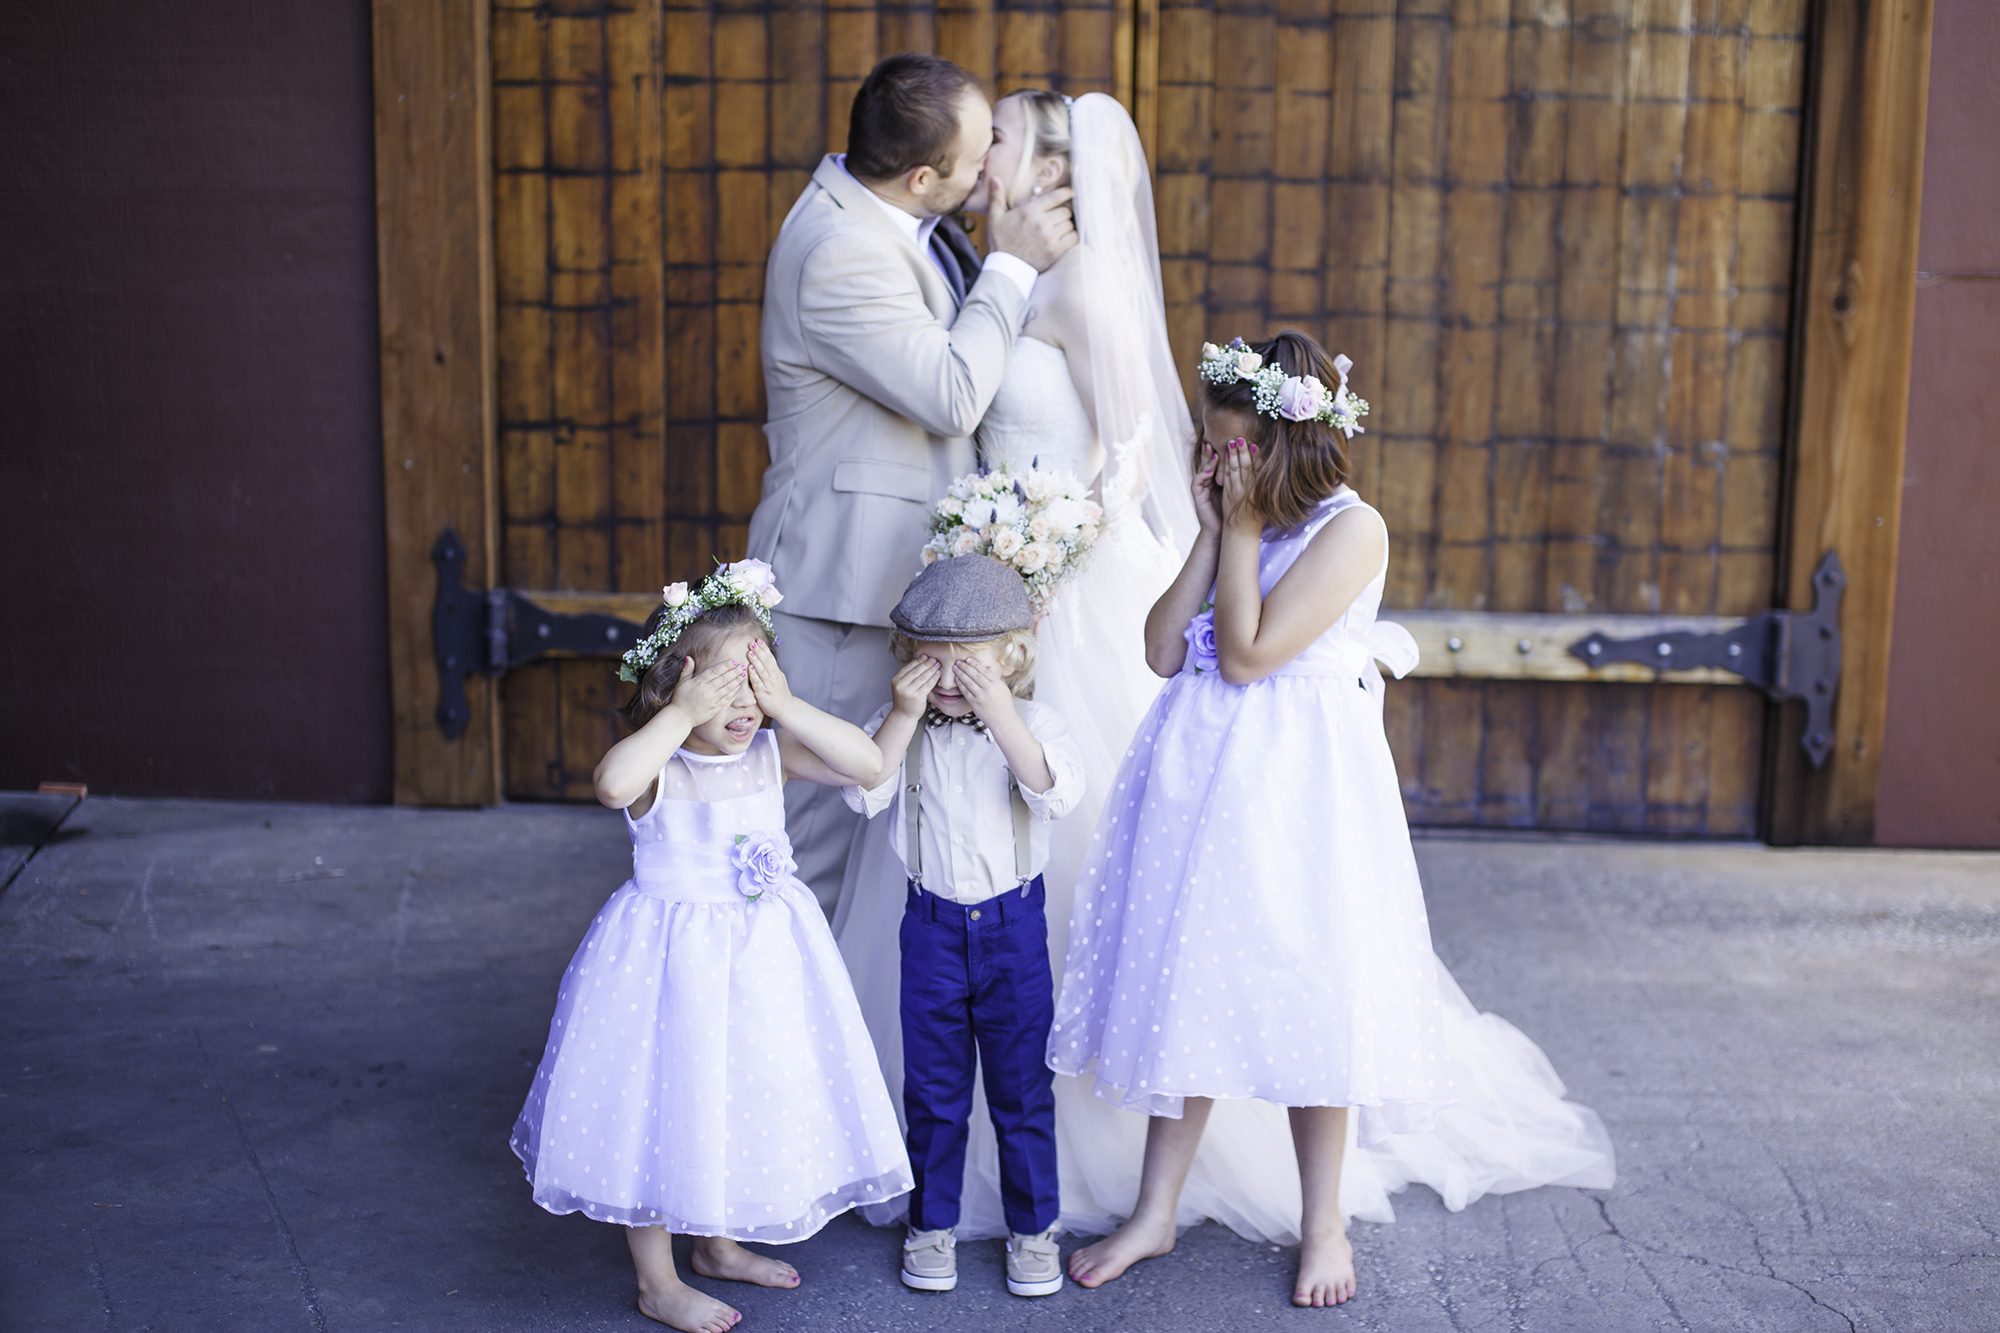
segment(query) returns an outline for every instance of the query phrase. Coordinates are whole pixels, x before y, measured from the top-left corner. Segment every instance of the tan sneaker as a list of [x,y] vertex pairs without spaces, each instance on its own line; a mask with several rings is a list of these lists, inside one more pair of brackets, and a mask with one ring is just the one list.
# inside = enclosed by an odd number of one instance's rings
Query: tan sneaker
[[1034,1235],[1013,1233],[1007,1243],[1007,1286],[1012,1295],[1027,1297],[1052,1295],[1062,1288],[1064,1280],[1056,1239],[1057,1228],[1053,1226],[1042,1233]]
[[955,1235],[951,1228],[925,1231],[911,1230],[905,1242],[901,1277],[905,1285],[916,1290],[933,1291],[951,1291],[956,1285]]

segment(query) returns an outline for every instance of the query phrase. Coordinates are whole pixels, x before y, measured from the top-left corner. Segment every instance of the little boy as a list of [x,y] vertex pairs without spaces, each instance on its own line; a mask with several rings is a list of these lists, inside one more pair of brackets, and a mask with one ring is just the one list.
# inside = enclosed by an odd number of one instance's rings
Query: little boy
[[999,1149],[1002,1200],[1009,1231],[1007,1270],[1009,1292],[1023,1296],[1051,1295],[1064,1284],[1055,1236],[1059,1208],[1052,1075],[1044,1060],[1054,1001],[1041,873],[1048,860],[1048,823],[1075,808],[1083,788],[1081,755],[1059,714],[1024,697],[1031,692],[1036,649],[1028,591],[1018,572],[988,556],[937,560],[917,575],[892,613],[892,649],[905,665],[891,681],[893,703],[868,723],[886,764],[870,786],[842,788],[849,805],[871,818],[893,807],[892,839],[909,877],[901,931],[901,1011],[907,1144],[915,1181],[901,1280],[914,1289],[944,1291],[956,1285],[955,1251],[975,1068],[980,1070]]

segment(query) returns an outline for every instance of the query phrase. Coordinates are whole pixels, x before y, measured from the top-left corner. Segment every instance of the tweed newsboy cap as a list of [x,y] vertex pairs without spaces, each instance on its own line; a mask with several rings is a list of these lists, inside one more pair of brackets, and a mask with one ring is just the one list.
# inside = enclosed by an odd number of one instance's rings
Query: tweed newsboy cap
[[1026,583],[1014,569],[989,555],[970,555],[940,559],[925,568],[912,580],[890,616],[893,625],[915,640],[966,644],[986,641],[1032,626],[1032,612]]

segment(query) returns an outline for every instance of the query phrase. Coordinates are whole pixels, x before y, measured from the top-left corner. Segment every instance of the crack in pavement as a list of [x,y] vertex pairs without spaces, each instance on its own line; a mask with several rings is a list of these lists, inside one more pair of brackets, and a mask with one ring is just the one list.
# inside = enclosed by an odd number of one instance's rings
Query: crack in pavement
[[[1754,1279],[1761,1278],[1787,1286],[1807,1298],[1812,1304],[1828,1311],[1845,1322],[1850,1333],[1858,1333],[1858,1323],[1844,1311],[1823,1301],[1806,1286],[1777,1273],[1764,1253],[1762,1241],[1752,1225],[1750,1231],[1752,1244],[1764,1269],[1762,1273],[1700,1255],[1670,1250],[1646,1244],[1624,1235],[1608,1214],[1608,1200],[1598,1199],[1598,1208],[1605,1222],[1622,1244],[1632,1249]],[[1660,1292],[1662,1300],[1684,1328],[1691,1328],[1665,1293],[1658,1280],[1644,1262],[1635,1258],[1635,1262]]]
[[327,1322],[309,1271],[300,1254],[295,1237],[284,1216],[275,1193],[246,1130],[234,1106],[223,1092],[222,1081],[199,1030],[194,1030],[193,1036],[250,1166],[264,1191],[272,1217],[282,1235],[295,1277],[299,1280],[302,1296],[313,1327],[319,1333],[327,1333]]

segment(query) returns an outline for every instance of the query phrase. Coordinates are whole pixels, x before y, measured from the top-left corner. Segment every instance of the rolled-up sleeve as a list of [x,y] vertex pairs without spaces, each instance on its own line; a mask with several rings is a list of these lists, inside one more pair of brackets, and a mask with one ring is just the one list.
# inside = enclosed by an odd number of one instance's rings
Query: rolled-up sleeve
[[[843,786],[839,789],[844,801],[849,808],[871,820],[893,802],[903,767],[900,763],[880,784],[872,788],[866,788],[859,785]],[[877,733],[889,715],[892,705],[882,707],[863,728],[871,737]]]
[[1040,792],[1031,791],[1023,784],[1018,788],[1031,813],[1041,819],[1050,821],[1064,817],[1076,807],[1084,794],[1085,780],[1081,752],[1061,715],[1045,706],[1031,705],[1022,709],[1023,719],[1030,731],[1042,745],[1044,758],[1052,778],[1051,786]]

